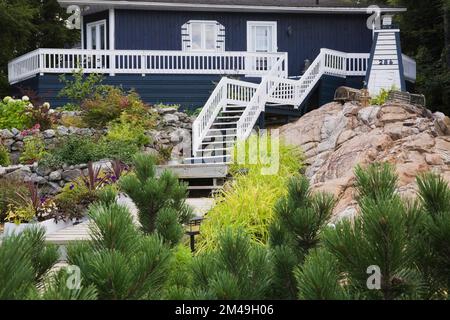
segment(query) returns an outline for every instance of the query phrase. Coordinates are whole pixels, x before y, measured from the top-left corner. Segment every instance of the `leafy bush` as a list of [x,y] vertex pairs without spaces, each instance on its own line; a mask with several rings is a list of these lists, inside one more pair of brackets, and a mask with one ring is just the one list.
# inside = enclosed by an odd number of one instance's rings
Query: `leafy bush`
[[388,90],[384,89],[381,89],[380,93],[375,97],[371,99],[371,104],[376,105],[382,106],[383,105],[386,103],[389,97],[390,92],[393,91],[397,90],[395,86],[392,87],[392,88]]
[[29,191],[23,181],[16,180],[12,179],[0,179],[0,221],[3,221],[9,208],[9,204],[21,205],[25,205],[23,198],[29,196]]
[[27,206],[15,207],[14,205],[10,204],[8,210],[6,214],[5,221],[12,223],[19,224],[24,223],[28,223],[32,221],[36,218],[35,212],[33,207],[31,204],[25,205]]
[[68,136],[68,137],[61,139],[48,157],[44,158],[42,165],[50,167],[59,166],[63,164],[72,165],[83,164],[101,159],[102,154],[102,150],[92,138],[75,136]]
[[10,162],[10,157],[8,149],[0,142],[0,166],[4,166],[5,167],[10,165],[11,161]]
[[92,98],[85,100],[82,105],[83,114],[83,118],[87,125],[91,127],[100,128],[106,127],[109,122],[119,119],[123,112],[128,110],[130,116],[133,112],[138,114],[138,110],[145,111],[147,107],[142,102],[137,94],[133,92],[126,93],[120,88],[109,86],[103,86]]
[[81,69],[78,71],[74,71],[71,76],[71,79],[67,79],[65,75],[60,75],[60,82],[64,83],[64,88],[59,92],[58,97],[64,97],[70,99],[73,103],[69,104],[70,110],[77,110],[83,101],[92,97],[96,93],[98,89],[102,87],[101,84],[104,78],[102,75],[96,74],[90,74],[87,76],[84,75],[84,71]]
[[27,112],[29,115],[31,119],[31,123],[35,125],[39,125],[40,129],[43,130],[47,130],[52,128],[52,126],[55,122],[54,116],[52,114],[49,103],[44,103],[43,105],[39,106],[30,106],[30,107]]
[[[298,174],[302,166],[301,154],[298,149],[281,143],[279,150],[279,171],[272,175],[265,175],[262,170],[265,166],[261,163],[243,165],[233,164],[229,170],[234,176],[234,180],[227,183],[224,188],[216,197],[216,205],[208,214],[208,218],[202,225],[202,231],[199,240],[199,251],[210,250],[215,247],[217,243],[218,231],[226,227],[241,228],[250,234],[253,241],[260,243],[266,243],[268,239],[268,227],[273,219],[273,209],[279,198],[286,194],[286,184],[289,178]],[[256,143],[257,138],[253,136],[249,139],[249,143]],[[247,146],[245,156],[249,159],[250,152]]]
[[20,162],[26,164],[32,164],[39,161],[45,157],[48,153],[46,150],[44,141],[41,137],[37,136],[32,136],[24,138],[24,147],[20,157]]
[[15,100],[10,97],[6,97],[0,103],[0,128],[6,129],[10,129],[15,128],[21,130],[30,127],[31,123],[31,118],[27,111],[28,107],[30,103],[25,96],[23,100]]
[[150,138],[146,135],[143,127],[138,124],[134,124],[130,122],[120,121],[111,124],[108,128],[108,132],[105,138],[110,141],[116,141],[129,144],[134,145],[139,148],[143,147],[145,145],[150,143]]

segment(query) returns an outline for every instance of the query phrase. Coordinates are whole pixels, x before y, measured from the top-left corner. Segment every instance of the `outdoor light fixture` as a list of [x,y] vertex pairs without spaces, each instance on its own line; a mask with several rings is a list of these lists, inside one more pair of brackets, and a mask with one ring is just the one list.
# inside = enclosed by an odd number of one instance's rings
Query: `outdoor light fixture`
[[191,251],[194,252],[195,252],[195,236],[199,235],[200,233],[200,226],[204,219],[203,217],[196,217],[189,221],[188,225],[188,230],[186,233],[190,238],[190,243]]

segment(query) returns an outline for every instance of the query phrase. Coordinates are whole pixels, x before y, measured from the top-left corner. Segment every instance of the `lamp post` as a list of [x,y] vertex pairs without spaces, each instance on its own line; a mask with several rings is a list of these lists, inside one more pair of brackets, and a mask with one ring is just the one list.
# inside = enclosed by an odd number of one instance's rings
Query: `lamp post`
[[195,236],[199,235],[200,233],[200,226],[204,219],[203,217],[196,217],[189,221],[188,226],[188,230],[186,233],[190,238],[190,247],[192,252],[195,252]]

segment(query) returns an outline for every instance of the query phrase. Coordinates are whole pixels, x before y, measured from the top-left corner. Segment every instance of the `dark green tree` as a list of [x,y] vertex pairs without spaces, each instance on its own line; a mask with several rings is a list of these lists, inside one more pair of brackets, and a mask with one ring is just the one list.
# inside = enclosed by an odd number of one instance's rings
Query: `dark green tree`
[[[324,243],[326,248],[335,258],[341,274],[345,274],[345,282],[352,296],[367,299],[384,299],[389,300],[407,298],[421,298],[424,290],[423,280],[416,264],[418,250],[415,244],[416,231],[422,215],[422,210],[418,204],[410,201],[403,201],[396,191],[397,185],[397,177],[391,166],[384,164],[374,164],[365,169],[357,167],[355,171],[356,179],[357,199],[361,214],[353,221],[347,220],[339,222],[334,229],[327,229],[324,234]],[[367,284],[370,274],[366,273],[370,267],[380,268],[379,288],[369,288]]]
[[187,195],[187,190],[186,186],[178,181],[177,177],[168,171],[164,171],[158,178],[156,171],[155,160],[152,156],[141,154],[135,156],[133,164],[134,168],[134,174],[124,176],[119,182],[120,187],[133,201],[136,205],[138,209],[139,220],[142,226],[142,230],[148,234],[158,232],[164,239],[172,244],[176,244],[181,238],[183,234],[183,230],[181,223],[187,222],[192,215],[192,210],[185,202]]
[[275,218],[273,223],[270,227],[270,245],[272,254],[274,279],[273,292],[274,298],[281,299],[296,299],[298,294],[297,282],[294,276],[294,270],[298,265],[303,263],[306,256],[310,250],[316,248],[319,244],[319,237],[322,229],[329,222],[335,203],[332,196],[323,193],[311,194],[309,182],[306,177],[296,177],[291,179],[288,185],[288,192],[287,196],[279,201],[275,207]]
[[135,225],[128,209],[119,205],[102,201],[103,202],[92,205],[89,211],[89,215],[93,223],[91,227],[91,241],[70,245],[68,249],[68,259],[70,264],[80,267],[83,282],[97,290],[99,299],[112,300],[143,299],[157,299],[161,297],[163,287],[167,279],[171,254],[170,249],[163,241],[159,235],[144,235]]
[[2,45],[0,52],[0,97],[7,95],[9,90],[9,85],[7,79],[7,65],[9,61],[23,54],[39,48],[60,48],[68,46],[72,46],[79,41],[80,34],[80,30],[70,30],[65,27],[65,20],[68,16],[65,9],[61,8],[57,0],[2,0],[0,3],[0,42]]

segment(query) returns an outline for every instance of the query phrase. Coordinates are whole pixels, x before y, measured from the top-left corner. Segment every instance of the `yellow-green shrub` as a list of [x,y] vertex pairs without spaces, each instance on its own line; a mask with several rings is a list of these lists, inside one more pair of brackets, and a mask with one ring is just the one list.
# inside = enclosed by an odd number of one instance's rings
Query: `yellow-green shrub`
[[[201,234],[198,245],[198,251],[208,251],[216,247],[218,234],[224,227],[241,228],[250,234],[252,241],[260,243],[266,243],[268,236],[268,227],[273,218],[273,207],[278,199],[286,193],[286,183],[288,178],[299,174],[303,164],[301,153],[297,148],[281,143],[279,149],[279,171],[275,174],[265,176],[262,172],[263,164],[243,165],[235,164],[231,166],[231,172],[234,176],[233,180],[227,183],[222,191],[216,197],[216,206],[207,214],[205,222],[201,225]],[[249,140],[252,144],[259,138],[253,136]],[[250,153],[247,146],[246,151],[247,160]]]

